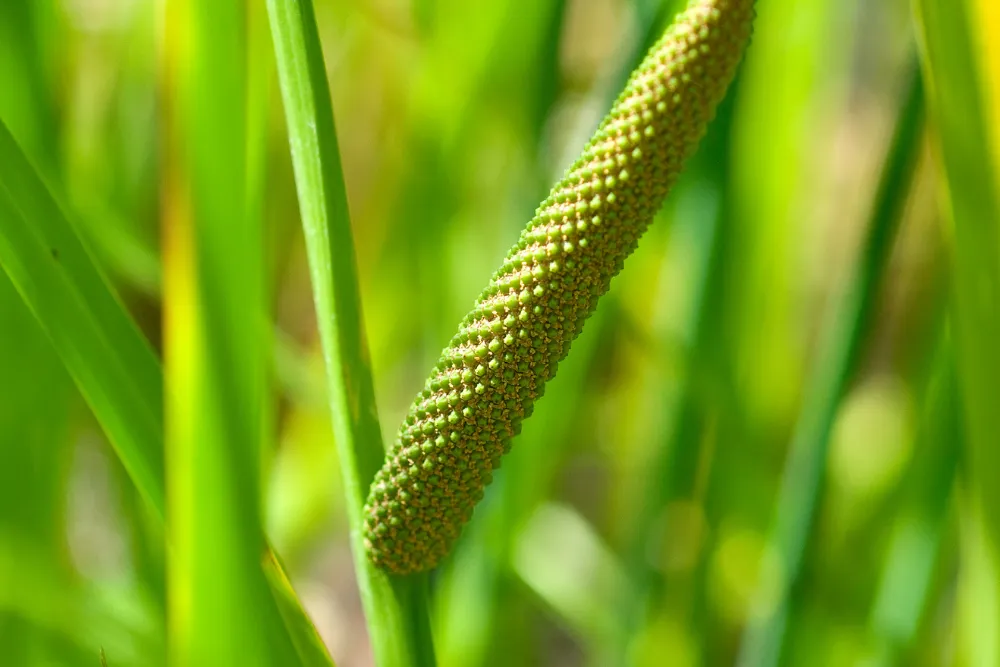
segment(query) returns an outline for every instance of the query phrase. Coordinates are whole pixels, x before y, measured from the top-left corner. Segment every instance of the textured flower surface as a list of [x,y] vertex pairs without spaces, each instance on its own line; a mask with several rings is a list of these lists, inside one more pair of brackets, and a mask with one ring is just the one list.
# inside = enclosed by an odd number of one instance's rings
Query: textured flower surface
[[396,445],[372,484],[366,506],[365,543],[373,563],[397,575],[432,569],[450,550],[516,435],[575,338],[655,215],[686,161],[694,151],[732,79],[751,32],[754,0],[692,0],[638,67],[585,150],[543,202],[442,355],[404,421]]

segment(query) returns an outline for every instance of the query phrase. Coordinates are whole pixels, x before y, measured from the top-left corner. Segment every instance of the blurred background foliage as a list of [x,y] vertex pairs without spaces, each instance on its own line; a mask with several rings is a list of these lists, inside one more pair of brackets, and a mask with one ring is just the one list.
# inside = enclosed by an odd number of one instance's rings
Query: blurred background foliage
[[[973,250],[996,254],[996,210],[963,206],[961,192],[992,192],[999,183],[974,157],[997,158],[1000,23],[989,1],[759,0],[755,36],[738,79],[696,158],[551,384],[454,553],[431,581],[431,612],[438,662],[445,667],[500,665],[996,665],[1000,561],[991,549],[989,474],[989,393],[1000,373],[965,327],[954,331],[952,285],[997,284]],[[440,351],[540,200],[587,139],[638,57],[683,3],[676,0],[316,0],[337,125],[382,429],[388,442]],[[162,537],[151,536],[146,509],[46,337],[5,275],[0,272],[0,663],[10,665],[98,665],[102,647],[110,666],[161,664],[166,636]],[[162,345],[161,229],[168,203],[163,23],[184,18],[149,0],[6,0],[0,4],[0,115],[49,186],[155,349]],[[286,131],[268,39],[251,39],[264,176],[253,180],[263,221],[273,344],[263,514],[267,533],[338,666],[372,662],[356,588]],[[925,132],[923,92],[940,103],[931,117],[956,120],[954,99],[981,105],[964,144],[949,143],[949,125]],[[957,63],[977,68],[945,91],[933,84]],[[955,20],[952,32],[928,35],[943,12]]]

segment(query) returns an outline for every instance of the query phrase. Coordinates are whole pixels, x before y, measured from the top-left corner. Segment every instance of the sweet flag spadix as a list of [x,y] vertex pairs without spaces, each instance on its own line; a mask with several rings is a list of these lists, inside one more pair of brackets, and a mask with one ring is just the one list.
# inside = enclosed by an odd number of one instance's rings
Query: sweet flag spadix
[[449,551],[517,434],[575,338],[661,206],[666,195],[697,146],[733,78],[751,33],[755,0],[692,0],[646,56],[581,154],[543,202],[449,344],[405,418],[396,443],[370,489],[365,509],[365,544],[373,563],[397,575],[432,569]]

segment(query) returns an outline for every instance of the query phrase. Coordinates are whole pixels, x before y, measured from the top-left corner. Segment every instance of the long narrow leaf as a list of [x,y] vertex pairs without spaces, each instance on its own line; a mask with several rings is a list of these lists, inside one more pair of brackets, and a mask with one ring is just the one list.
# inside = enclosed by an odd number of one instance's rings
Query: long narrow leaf
[[384,457],[359,298],[349,214],[330,97],[311,0],[267,0],[305,235],[317,314],[327,370],[334,433],[339,453],[357,577],[377,664],[383,667],[433,664],[433,653],[421,578],[391,578],[369,562],[362,540],[363,508],[368,487]]
[[778,591],[765,590],[761,613],[746,629],[739,665],[759,667],[778,665],[782,656],[787,625],[797,601],[793,594],[802,572],[806,549],[811,537],[821,491],[827,453],[834,420],[843,395],[856,368],[862,343],[870,325],[875,298],[885,269],[908,195],[919,152],[923,113],[921,79],[916,78],[900,111],[895,135],[883,172],[864,243],[847,291],[832,320],[823,347],[823,359],[808,389],[802,411],[795,429],[777,501],[776,519],[771,540],[783,566]]
[[[157,520],[163,520],[166,506],[163,464],[163,439],[162,372],[155,354],[99,270],[73,226],[4,124],[0,121],[0,263],[42,327],[107,436],[135,486]],[[310,628],[311,622],[296,599],[295,616],[299,625]],[[290,600],[290,590],[281,594]]]
[[164,496],[160,372],[155,355],[93,262],[73,228],[4,124],[0,121],[0,262],[50,338],[143,497],[161,518],[164,514]]
[[912,654],[913,643],[933,597],[934,578],[938,565],[963,438],[960,415],[961,406],[955,372],[954,350],[947,339],[940,347],[932,377],[925,392],[923,416],[914,459],[904,492],[905,501],[893,525],[889,545],[871,611],[870,624],[879,643],[878,665],[906,664],[903,658]]
[[177,152],[165,223],[165,413],[170,549],[168,567],[168,644],[172,665],[297,665],[298,656],[270,590],[260,561],[265,543],[261,519],[260,468],[265,412],[264,278],[263,229],[248,190],[248,137],[247,12],[242,0],[205,3],[176,0],[167,6],[167,56],[171,74],[171,148]]
[[998,169],[992,149],[994,128],[988,126],[990,93],[981,84],[984,70],[996,66],[973,48],[978,42],[972,25],[974,0],[915,0],[920,30],[923,64],[928,84],[928,102],[938,152],[948,189],[942,212],[954,224],[954,278],[955,335],[960,385],[963,392],[970,491],[969,520],[963,546],[963,645],[969,665],[994,665],[1000,663],[1000,588],[1000,488],[992,477],[1000,467],[1000,448],[996,447],[1000,424],[996,403],[1000,390],[1000,238],[1000,206]]

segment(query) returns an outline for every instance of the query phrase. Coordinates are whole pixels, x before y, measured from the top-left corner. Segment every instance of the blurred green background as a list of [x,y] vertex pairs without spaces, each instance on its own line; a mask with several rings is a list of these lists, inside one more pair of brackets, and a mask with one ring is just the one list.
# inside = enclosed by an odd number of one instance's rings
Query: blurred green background
[[[988,1],[759,0],[755,34],[740,74],[699,152],[546,392],[450,560],[429,579],[429,612],[440,666],[504,665],[996,665],[1000,652],[1000,557],[989,445],[1000,445],[1000,373],[987,336],[998,323],[996,173],[1000,21]],[[639,57],[684,3],[676,0],[317,0],[315,6],[337,126],[377,401],[387,446],[425,375],[540,200],[586,141]],[[169,586],[162,533],[18,289],[0,272],[0,665],[98,665],[102,647],[109,666],[165,664]],[[0,5],[0,115],[154,348],[163,349],[161,246],[174,205],[177,137],[167,119],[173,102],[168,34],[186,34],[185,13],[151,0],[4,0]],[[270,345],[259,518],[337,665],[373,665],[355,577],[283,110],[262,1],[248,3],[249,121],[261,134],[244,156],[216,155],[216,164],[246,171],[263,229],[263,283]],[[213,504],[212,496],[194,495],[194,513]]]

